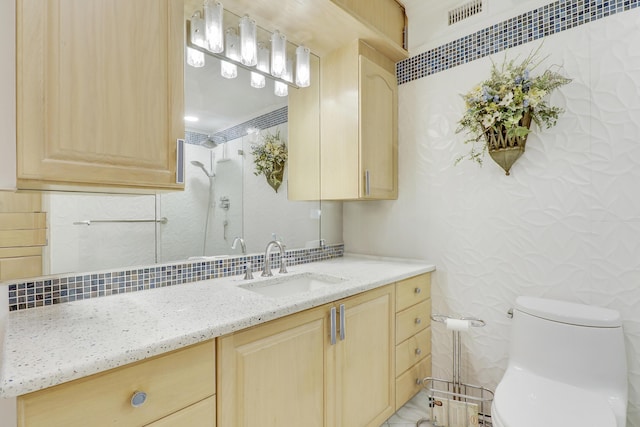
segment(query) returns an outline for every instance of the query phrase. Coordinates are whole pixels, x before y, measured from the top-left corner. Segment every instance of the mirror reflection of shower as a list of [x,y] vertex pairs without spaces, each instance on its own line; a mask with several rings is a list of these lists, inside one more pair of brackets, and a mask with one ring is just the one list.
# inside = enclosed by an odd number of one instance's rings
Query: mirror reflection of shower
[[[209,224],[215,208],[216,203],[215,200],[215,178],[216,176],[214,168],[215,162],[215,154],[212,149],[210,152],[210,165],[208,170],[203,163],[197,160],[191,161],[191,164],[201,169],[209,179],[209,186],[207,208],[203,233],[202,256],[206,256],[206,250],[208,231]],[[211,141],[211,144],[202,144],[211,149],[219,145],[208,139],[207,142]]]

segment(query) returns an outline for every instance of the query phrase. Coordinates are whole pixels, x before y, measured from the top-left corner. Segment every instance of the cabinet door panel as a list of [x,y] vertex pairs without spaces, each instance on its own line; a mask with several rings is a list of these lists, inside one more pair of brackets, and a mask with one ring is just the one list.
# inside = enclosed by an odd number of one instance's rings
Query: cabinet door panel
[[220,425],[243,427],[279,427],[287,425],[324,427],[324,350],[329,329],[326,324],[326,310],[311,310],[221,338],[218,347],[220,354],[218,370],[219,374],[218,405]]
[[395,348],[393,344],[393,328],[391,319],[393,319],[393,286],[388,286],[344,301],[345,309],[344,329],[345,338],[336,345],[336,376],[338,383],[336,390],[337,421],[336,426],[358,426],[379,425],[394,413],[394,364]]
[[361,188],[361,196],[365,198],[397,198],[397,85],[395,76],[382,67],[365,57],[360,55],[360,116],[361,172],[363,176]]
[[18,183],[21,188],[47,188],[45,183],[130,186],[134,187],[175,188],[176,152],[176,138],[184,138],[183,111],[183,10],[181,0],[18,0],[17,5]]

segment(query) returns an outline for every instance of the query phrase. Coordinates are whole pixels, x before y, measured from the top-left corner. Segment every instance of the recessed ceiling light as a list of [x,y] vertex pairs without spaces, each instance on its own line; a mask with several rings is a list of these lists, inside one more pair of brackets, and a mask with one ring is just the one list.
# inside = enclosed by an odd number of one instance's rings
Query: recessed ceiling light
[[185,116],[184,119],[185,121],[190,122],[195,122],[199,121],[199,118],[194,116]]

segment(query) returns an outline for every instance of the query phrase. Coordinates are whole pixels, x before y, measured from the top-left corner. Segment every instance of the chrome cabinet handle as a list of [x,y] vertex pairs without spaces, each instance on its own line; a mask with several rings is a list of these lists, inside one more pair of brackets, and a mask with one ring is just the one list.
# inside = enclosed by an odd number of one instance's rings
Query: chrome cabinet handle
[[417,287],[416,286],[415,290],[414,290],[416,294],[420,294],[421,292],[421,288]]
[[145,403],[147,398],[147,394],[145,392],[141,391],[136,391],[132,396],[130,402],[132,407],[136,408],[141,406]]
[[416,348],[415,353],[415,354],[419,356],[422,353],[420,348]]
[[345,308],[344,304],[340,304],[340,339],[341,341],[345,339],[346,335],[346,329],[345,312]]
[[370,195],[370,174],[369,170],[366,170],[365,173],[365,195]]
[[330,311],[330,341],[331,345],[335,345],[336,343],[336,308],[332,307]]
[[417,318],[416,317],[415,322],[417,325],[421,324],[421,318]]

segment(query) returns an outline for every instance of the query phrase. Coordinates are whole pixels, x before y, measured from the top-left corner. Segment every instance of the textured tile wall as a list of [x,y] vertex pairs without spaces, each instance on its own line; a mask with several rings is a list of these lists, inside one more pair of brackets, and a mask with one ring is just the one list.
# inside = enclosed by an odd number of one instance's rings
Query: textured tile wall
[[[525,153],[514,166],[509,177],[489,158],[482,169],[469,162],[454,166],[455,159],[468,151],[463,135],[454,133],[465,106],[460,96],[489,75],[491,60],[487,56],[401,85],[399,91],[399,200],[392,202],[352,203],[344,204],[344,240],[347,251],[391,256],[420,257],[438,266],[433,276],[433,312],[478,317],[488,322],[484,328],[475,328],[462,336],[463,381],[495,388],[502,376],[507,362],[511,323],[506,314],[518,295],[533,295],[604,306],[622,312],[629,371],[629,406],[627,427],[640,427],[640,196],[640,25],[640,10],[635,2],[622,2],[631,9],[590,23],[545,36],[542,52],[550,55],[543,66],[558,65],[574,81],[552,95],[550,102],[567,109],[554,129],[533,128]],[[434,375],[451,379],[451,336],[441,324],[433,324],[433,353]],[[526,55],[543,41],[518,46],[493,56],[494,61]],[[583,8],[592,2],[563,2]],[[602,7],[615,3],[602,1]]]

